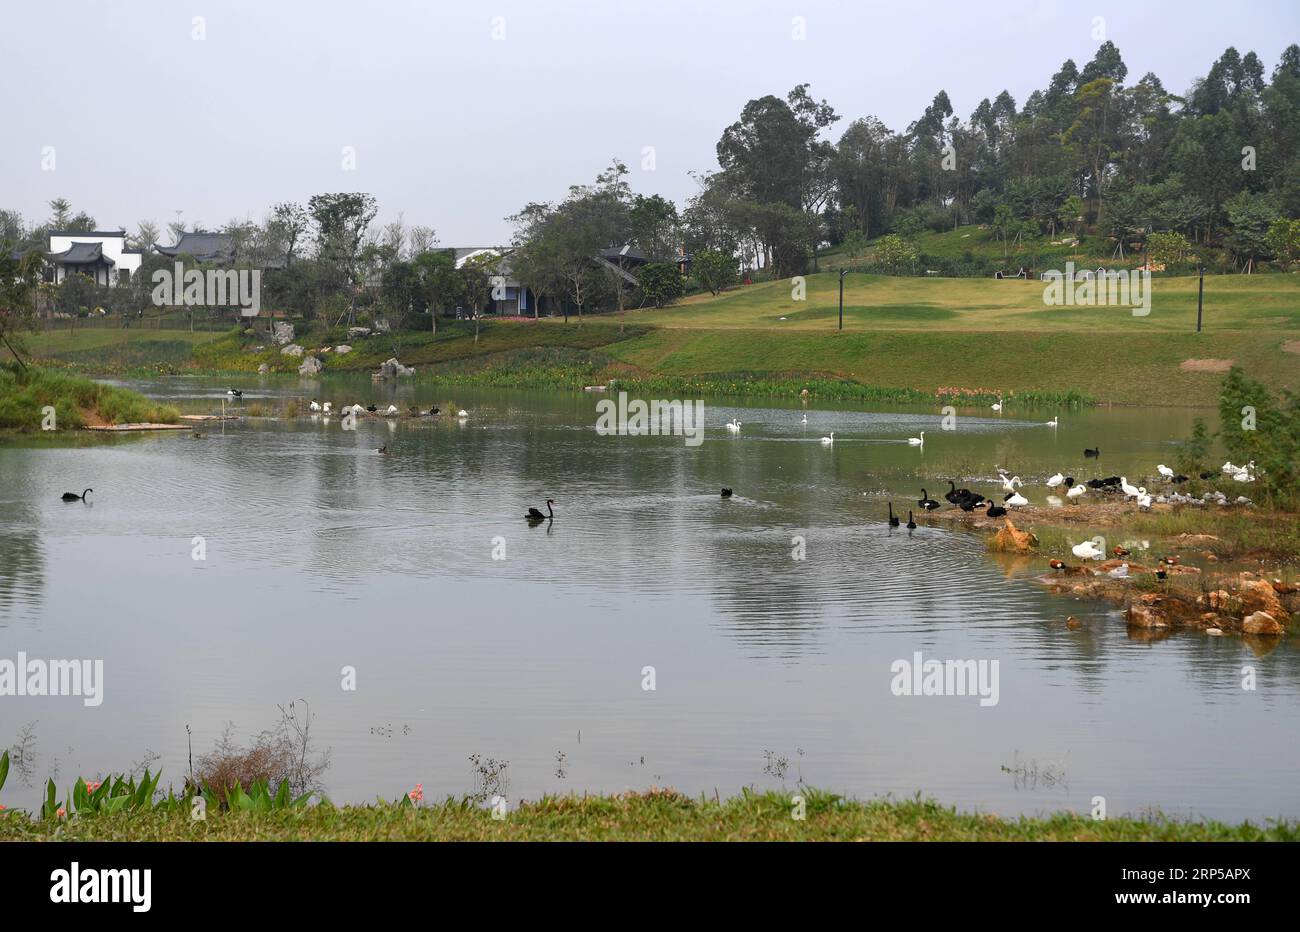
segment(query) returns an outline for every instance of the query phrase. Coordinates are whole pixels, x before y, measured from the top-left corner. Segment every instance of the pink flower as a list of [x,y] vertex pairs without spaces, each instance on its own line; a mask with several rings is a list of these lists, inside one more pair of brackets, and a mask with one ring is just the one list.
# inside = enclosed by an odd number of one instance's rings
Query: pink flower
[[102,781],[95,781],[87,783],[87,791],[92,793],[96,790],[102,785]]
[[56,812],[56,816],[60,818],[66,817],[66,809],[63,807],[59,807]]
[[411,801],[417,803],[422,802],[424,798],[423,784],[418,782],[413,790],[412,790],[407,794]]

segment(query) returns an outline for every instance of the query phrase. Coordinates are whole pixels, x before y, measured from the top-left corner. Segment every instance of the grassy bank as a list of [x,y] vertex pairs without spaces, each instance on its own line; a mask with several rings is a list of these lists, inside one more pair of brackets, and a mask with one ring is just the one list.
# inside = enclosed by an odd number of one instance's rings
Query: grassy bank
[[[693,799],[667,790],[614,796],[552,797],[521,805],[497,821],[486,808],[459,799],[417,808],[382,805],[342,807],[322,806],[257,813],[209,813],[205,821],[191,821],[189,807],[35,822],[18,813],[0,814],[0,840],[211,841],[398,841],[576,841],[1167,841],[1292,841],[1300,839],[1300,827],[1294,822],[1227,824],[1209,821],[1117,818],[1098,821],[1068,813],[1032,818],[1004,819],[993,815],[962,813],[929,800],[851,802],[827,793],[804,789],[787,794],[746,792],[726,800]],[[800,792],[806,800],[806,820],[792,816],[792,793]]]
[[[451,382],[572,388],[615,379],[702,393],[792,395],[806,387],[818,397],[890,401],[934,400],[943,389],[960,389],[974,403],[1002,393],[1010,405],[1057,405],[1090,401],[1121,404],[1202,405],[1214,402],[1222,373],[1232,361],[1272,388],[1300,388],[1300,277],[1291,275],[1215,276],[1207,280],[1203,333],[1195,333],[1197,283],[1194,278],[1156,278],[1149,315],[1134,317],[1126,307],[1046,307],[1040,281],[905,278],[851,274],[845,280],[845,330],[837,331],[839,275],[827,272],[806,277],[806,298],[796,301],[789,280],[739,287],[717,296],[695,294],[672,308],[629,311],[625,329],[610,315],[590,316],[585,320],[485,321],[476,341],[470,323],[441,323],[438,332],[401,332],[347,340],[346,329],[300,324],[296,340],[309,354],[348,342],[350,354],[323,353],[325,371],[371,371],[390,356],[418,369],[421,377]],[[264,333],[191,334],[179,331],[83,330],[54,332],[31,338],[33,353],[52,364],[95,373],[256,373],[259,366],[294,375],[301,359],[283,355]]]
[[96,425],[145,422],[175,423],[180,415],[174,408],[159,404],[135,392],[95,382],[89,379],[65,373],[32,368],[25,370],[12,366],[0,367],[0,429],[30,432],[44,429],[46,407],[54,408],[54,430],[65,430]]

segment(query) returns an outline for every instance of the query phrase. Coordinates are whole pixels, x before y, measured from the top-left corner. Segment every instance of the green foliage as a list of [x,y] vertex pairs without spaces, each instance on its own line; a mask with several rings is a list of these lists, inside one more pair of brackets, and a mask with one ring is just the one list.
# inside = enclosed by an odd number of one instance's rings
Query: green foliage
[[895,273],[914,271],[919,257],[919,253],[914,243],[898,234],[891,234],[881,238],[877,243],[875,251],[875,260],[878,265]]
[[1146,239],[1146,246],[1150,260],[1154,263],[1161,264],[1168,266],[1183,262],[1192,251],[1192,245],[1183,234],[1172,232],[1153,232]]
[[1176,456],[1175,462],[1179,472],[1193,478],[1198,477],[1200,473],[1208,469],[1208,458],[1212,440],[1205,419],[1197,417],[1194,421],[1192,436],[1180,444]]
[[1238,465],[1255,464],[1256,481],[1250,485],[1248,494],[1255,499],[1263,498],[1272,504],[1290,508],[1300,507],[1300,396],[1284,390],[1278,398],[1263,384],[1247,378],[1240,366],[1233,366],[1223,381],[1219,400],[1220,428],[1219,437],[1232,462]]
[[702,250],[692,257],[691,275],[700,287],[716,295],[738,282],[737,263],[734,257],[717,250]]
[[1287,271],[1300,253],[1300,220],[1279,218],[1270,223],[1265,239],[1267,247],[1282,270]]
[[180,416],[175,408],[157,403],[133,391],[62,373],[41,369],[21,369],[16,366],[0,367],[0,429],[35,431],[42,429],[43,407],[54,407],[58,431],[82,427],[90,417],[109,424],[148,422],[175,423]]
[[665,262],[657,263],[651,262],[641,267],[637,272],[639,288],[644,296],[658,308],[672,304],[684,294],[684,281],[676,265]]

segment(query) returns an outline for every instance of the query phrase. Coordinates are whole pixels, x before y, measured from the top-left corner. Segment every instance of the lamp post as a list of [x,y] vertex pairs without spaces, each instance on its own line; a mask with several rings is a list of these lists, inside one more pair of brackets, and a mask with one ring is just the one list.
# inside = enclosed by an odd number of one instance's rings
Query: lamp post
[[1202,329],[1203,297],[1204,281],[1204,265],[1202,264],[1199,269],[1198,300],[1197,319],[1196,332],[1200,333]]
[[843,308],[844,286],[844,277],[848,273],[849,269],[841,269],[839,275],[839,317],[838,330],[842,331],[843,327]]

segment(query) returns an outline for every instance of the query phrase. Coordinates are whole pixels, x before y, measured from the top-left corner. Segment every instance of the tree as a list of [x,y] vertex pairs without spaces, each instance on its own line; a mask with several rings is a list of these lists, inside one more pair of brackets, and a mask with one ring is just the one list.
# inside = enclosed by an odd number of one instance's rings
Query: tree
[[648,263],[639,269],[637,277],[640,290],[647,300],[653,301],[655,308],[661,308],[676,301],[684,292],[684,283],[678,267],[671,263]]
[[919,253],[915,245],[903,237],[897,234],[890,234],[881,238],[876,245],[875,255],[876,263],[895,273],[905,270],[914,270],[915,264],[919,258]]
[[147,220],[138,222],[136,232],[127,238],[129,247],[147,253],[151,251],[159,240],[160,232],[157,224],[152,221]]
[[738,281],[736,258],[714,250],[702,250],[692,257],[691,274],[700,287],[708,290],[715,296]]
[[1265,239],[1268,247],[1282,271],[1289,271],[1290,266],[1300,254],[1300,220],[1279,218],[1270,223]]
[[19,334],[25,329],[35,329],[37,317],[35,298],[41,281],[44,264],[43,256],[35,250],[14,257],[14,241],[0,239],[0,339],[22,369],[27,369],[19,351],[23,349]]
[[1242,272],[1252,272],[1255,259],[1270,254],[1269,230],[1277,215],[1277,211],[1270,198],[1264,195],[1255,195],[1244,191],[1237,194],[1225,204],[1231,231],[1228,241],[1229,246],[1242,265]]
[[472,256],[465,260],[457,271],[461,289],[474,320],[474,337],[476,345],[479,337],[481,311],[493,292],[494,286],[492,279],[500,274],[500,256],[492,252],[485,251]]
[[289,267],[295,258],[298,246],[309,225],[309,214],[300,204],[292,202],[281,202],[273,206],[271,218],[267,222],[268,238],[279,244],[285,267]]
[[350,293],[348,317],[350,325],[355,319],[355,289],[359,263],[367,231],[379,208],[373,195],[362,193],[330,193],[313,195],[308,202],[308,210],[315,225],[317,253],[319,259],[336,272],[341,284],[348,286]]
[[1192,244],[1181,234],[1173,232],[1153,232],[1147,237],[1146,246],[1150,262],[1154,264],[1169,265],[1183,262],[1185,258],[1192,250]]

